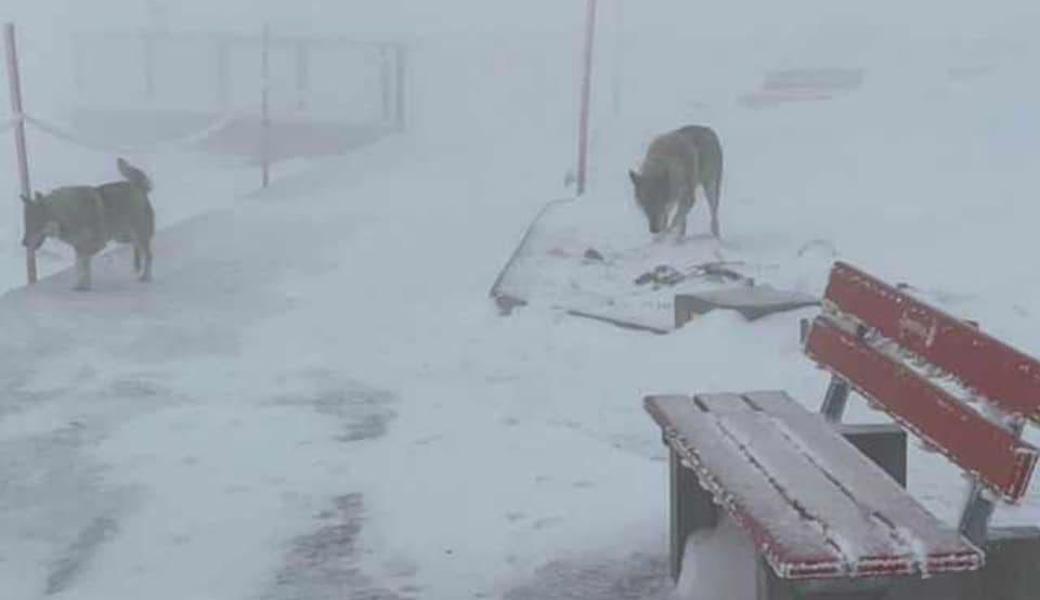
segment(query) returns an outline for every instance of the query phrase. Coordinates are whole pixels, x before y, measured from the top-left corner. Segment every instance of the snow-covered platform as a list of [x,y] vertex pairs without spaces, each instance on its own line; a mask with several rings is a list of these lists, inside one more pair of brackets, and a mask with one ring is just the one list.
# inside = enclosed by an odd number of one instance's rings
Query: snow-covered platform
[[770,268],[744,256],[713,237],[691,237],[683,241],[627,236],[602,223],[602,207],[582,201],[560,200],[547,204],[532,223],[490,292],[506,313],[518,306],[532,304],[556,308],[575,316],[594,319],[622,327],[666,334],[703,314],[718,309],[736,311],[749,320],[784,311],[817,305],[819,299],[804,293],[779,289],[761,281],[762,275],[768,277]]

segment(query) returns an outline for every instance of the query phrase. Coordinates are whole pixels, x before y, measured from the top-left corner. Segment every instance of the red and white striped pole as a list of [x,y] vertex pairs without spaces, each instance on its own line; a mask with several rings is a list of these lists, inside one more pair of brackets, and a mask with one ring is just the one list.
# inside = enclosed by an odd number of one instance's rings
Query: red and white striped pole
[[[15,37],[15,28],[13,23],[6,23],[4,27],[4,43],[10,94],[11,109],[14,122],[14,135],[19,176],[22,196],[27,198],[31,198],[31,187],[29,175],[25,130],[25,126],[19,69]],[[35,253],[32,249],[27,249],[26,260],[27,278],[28,284],[35,284],[37,280],[37,267]]]
[[577,178],[577,195],[583,195],[586,188],[588,172],[588,159],[590,108],[592,88],[592,76],[597,10],[598,0],[587,0],[587,9],[581,102],[580,113],[578,159]]

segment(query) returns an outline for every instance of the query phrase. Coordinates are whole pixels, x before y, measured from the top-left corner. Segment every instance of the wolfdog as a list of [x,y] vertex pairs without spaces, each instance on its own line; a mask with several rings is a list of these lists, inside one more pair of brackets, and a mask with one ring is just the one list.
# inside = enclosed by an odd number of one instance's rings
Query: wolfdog
[[95,186],[73,186],[58,188],[46,194],[36,192],[33,199],[24,196],[26,230],[22,245],[35,252],[48,237],[56,237],[74,248],[76,255],[77,282],[75,290],[88,290],[91,286],[90,260],[111,241],[134,244],[134,269],[141,281],[150,281],[152,273],[152,259],[151,242],[155,228],[154,209],[147,195],[152,189],[151,181],[145,173],[120,158],[116,166],[126,180]]
[[700,126],[689,126],[657,137],[650,145],[639,174],[630,170],[629,174],[634,186],[636,201],[647,216],[650,233],[655,234],[676,229],[680,239],[686,235],[687,217],[696,200],[697,186],[703,187],[709,206],[711,218],[711,232],[716,238],[720,237],[718,214],[723,168],[723,155],[718,136],[711,128]]

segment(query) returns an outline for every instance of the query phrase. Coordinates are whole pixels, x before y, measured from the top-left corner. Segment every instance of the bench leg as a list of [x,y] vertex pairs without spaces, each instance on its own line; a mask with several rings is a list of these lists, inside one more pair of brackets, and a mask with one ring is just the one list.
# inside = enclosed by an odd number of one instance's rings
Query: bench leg
[[823,402],[820,411],[827,420],[832,423],[840,423],[844,415],[847,405],[851,389],[849,384],[844,380],[836,376],[832,376]]
[[889,595],[884,600],[996,600],[996,597],[992,598],[981,594],[980,583],[980,577],[978,572],[942,575],[924,579],[919,577],[901,579]]
[[719,521],[718,509],[714,503],[712,495],[701,487],[694,472],[682,465],[682,460],[676,452],[670,449],[670,541],[671,577],[677,582],[681,573],[686,542],[690,534],[697,530],[711,529],[717,526]]
[[995,509],[994,502],[986,496],[985,489],[980,483],[974,482],[959,524],[959,530],[965,537],[978,546],[984,546],[989,536],[989,524]]
[[990,532],[990,538],[986,546],[986,564],[981,574],[981,582],[982,590],[978,597],[981,600],[1032,600],[1037,598],[1040,585],[1040,529],[1033,527],[1020,527],[1016,528],[993,528]]

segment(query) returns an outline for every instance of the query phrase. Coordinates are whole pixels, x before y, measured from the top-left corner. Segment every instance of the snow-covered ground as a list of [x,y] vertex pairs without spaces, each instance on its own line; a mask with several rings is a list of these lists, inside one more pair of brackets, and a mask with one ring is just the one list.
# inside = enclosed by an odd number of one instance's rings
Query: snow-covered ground
[[[256,170],[200,156],[147,156],[162,231],[156,242],[156,282],[145,287],[132,280],[126,250],[96,260],[95,292],[73,294],[68,271],[0,299],[0,598],[207,600],[322,598],[666,598],[666,473],[659,433],[641,409],[644,393],[784,389],[813,407],[827,381],[799,352],[797,311],[751,324],[719,312],[668,336],[634,333],[532,307],[502,319],[487,298],[488,288],[541,204],[561,195],[572,157],[579,8],[571,18],[537,33],[530,21],[483,34],[479,23],[413,39],[411,129],[345,157],[291,165],[267,191],[255,192]],[[690,121],[710,124],[720,131],[727,157],[722,214],[727,249],[775,264],[777,283],[819,293],[832,258],[824,253],[796,257],[805,242],[826,239],[846,259],[890,279],[912,282],[935,302],[1034,354],[1040,354],[1040,292],[1029,247],[1040,212],[1033,193],[1040,90],[1032,81],[1035,47],[959,43],[944,31],[837,25],[808,11],[776,30],[747,23],[690,41],[680,28],[631,15],[618,112],[609,93],[612,44],[607,36],[595,120],[592,192],[575,206],[587,211],[596,237],[643,244],[641,216],[630,201],[626,174],[652,134]],[[766,68],[822,64],[866,68],[865,87],[846,98],[755,111],[734,102],[757,85]],[[33,140],[38,187],[111,178],[113,158],[38,138]],[[910,489],[937,514],[954,519],[965,483],[941,458],[914,450]],[[21,276],[16,227],[5,225],[0,236],[3,282],[13,288]],[[999,510],[1000,523],[1035,523],[1040,516],[1040,489],[1020,508]],[[980,64],[993,68],[974,79],[951,79],[949,69]],[[1018,27],[983,22],[978,31],[1012,38]],[[3,169],[0,187],[14,191],[13,169]],[[688,17],[677,1],[655,7],[678,12],[672,22]],[[690,226],[705,230],[703,206]],[[0,145],[0,164],[11,165],[9,149]],[[877,419],[858,405],[853,418]]]

